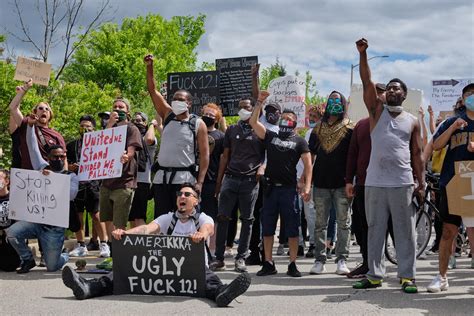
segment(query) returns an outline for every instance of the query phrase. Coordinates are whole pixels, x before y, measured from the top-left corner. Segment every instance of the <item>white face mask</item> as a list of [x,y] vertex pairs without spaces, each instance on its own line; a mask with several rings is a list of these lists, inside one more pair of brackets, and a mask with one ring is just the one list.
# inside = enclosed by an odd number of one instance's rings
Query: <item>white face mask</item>
[[247,121],[251,116],[252,112],[246,110],[242,108],[238,113],[240,120],[245,121]]
[[186,102],[182,101],[172,101],[171,103],[171,107],[173,112],[175,115],[179,115],[187,111],[188,109],[188,105]]

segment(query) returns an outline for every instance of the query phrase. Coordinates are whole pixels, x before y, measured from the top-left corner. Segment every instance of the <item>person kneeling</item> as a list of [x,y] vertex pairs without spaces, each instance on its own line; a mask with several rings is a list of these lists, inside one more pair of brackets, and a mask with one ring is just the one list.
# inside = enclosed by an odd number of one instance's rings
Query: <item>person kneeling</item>
[[[142,225],[128,230],[118,229],[114,230],[112,234],[115,239],[120,240],[124,234],[158,234],[167,232],[174,215],[178,220],[171,235],[178,236],[190,236],[194,242],[198,243],[202,240],[206,240],[214,233],[214,223],[212,218],[203,213],[197,214],[196,208],[198,204],[198,195],[192,184],[183,184],[181,188],[177,193],[177,211],[160,216],[150,223],[146,225]],[[113,272],[98,279],[94,279],[88,280],[83,278],[75,271],[68,266],[63,269],[62,276],[64,284],[72,290],[75,297],[80,300],[107,295],[113,294]],[[206,297],[216,302],[218,307],[225,307],[237,297],[246,292],[251,282],[249,274],[245,272],[241,274],[228,285],[224,285],[216,274],[209,270],[206,261],[206,271],[205,275],[206,281]],[[194,218],[197,218],[198,224],[195,224]]]

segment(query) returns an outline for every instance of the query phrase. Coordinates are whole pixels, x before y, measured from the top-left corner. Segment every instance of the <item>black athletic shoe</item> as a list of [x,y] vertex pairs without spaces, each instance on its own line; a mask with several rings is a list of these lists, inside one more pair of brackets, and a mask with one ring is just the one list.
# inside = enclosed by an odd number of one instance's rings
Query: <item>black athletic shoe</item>
[[91,240],[90,241],[86,246],[87,250],[90,251],[95,251],[99,250],[99,243],[97,241]]
[[287,276],[288,275],[294,277],[300,277],[302,276],[299,270],[298,270],[296,265],[295,262],[291,262],[288,266]]
[[310,244],[310,245],[307,252],[305,256],[307,258],[314,258],[314,250],[315,248],[313,244]]
[[220,288],[216,297],[216,303],[218,307],[225,307],[229,305],[234,299],[246,292],[251,283],[251,277],[247,272],[242,273],[229,284],[224,286]]
[[83,278],[75,271],[68,266],[64,266],[62,273],[62,278],[64,285],[73,290],[73,293],[76,299],[80,300],[84,300],[90,296],[90,290],[86,280]]
[[261,270],[260,270],[255,274],[258,276],[263,276],[272,275],[277,273],[277,271],[275,267],[274,262],[264,261]]
[[36,266],[36,263],[34,259],[31,259],[31,260],[24,262],[21,263],[20,268],[19,268],[15,271],[19,274],[22,274],[27,273],[33,268]]
[[262,265],[262,260],[261,262],[260,255],[257,253],[251,253],[251,254],[247,259],[246,257],[245,263],[247,266],[256,265]]
[[365,274],[368,273],[369,269],[367,264],[362,264],[347,274],[345,275],[349,278],[363,278],[367,275]]

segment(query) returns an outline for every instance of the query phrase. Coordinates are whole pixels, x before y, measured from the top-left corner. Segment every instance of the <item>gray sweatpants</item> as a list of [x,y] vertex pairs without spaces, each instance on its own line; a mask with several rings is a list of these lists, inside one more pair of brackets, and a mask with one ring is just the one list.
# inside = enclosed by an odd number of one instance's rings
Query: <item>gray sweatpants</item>
[[368,228],[368,261],[369,271],[366,276],[372,280],[382,280],[385,274],[385,263],[384,248],[389,216],[391,215],[392,218],[398,265],[398,277],[411,279],[415,278],[416,270],[415,262],[416,258],[415,213],[415,208],[412,202],[413,186],[390,188],[365,186],[365,199],[366,213]]

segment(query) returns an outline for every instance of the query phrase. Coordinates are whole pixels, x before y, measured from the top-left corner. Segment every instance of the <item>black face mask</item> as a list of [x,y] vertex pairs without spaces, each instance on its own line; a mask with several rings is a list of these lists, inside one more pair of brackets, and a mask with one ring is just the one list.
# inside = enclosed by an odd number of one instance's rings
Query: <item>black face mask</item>
[[203,116],[202,119],[206,126],[209,127],[213,126],[215,123],[215,119],[207,116]]
[[138,129],[140,133],[142,136],[146,134],[147,130],[147,127],[140,124],[135,124],[135,125]]
[[294,128],[292,127],[284,127],[280,126],[279,128],[279,132],[278,134],[281,139],[287,138],[294,134]]
[[272,112],[267,112],[265,115],[267,122],[273,125],[277,125],[278,122],[280,118],[280,115],[278,113]]
[[64,166],[65,164],[64,160],[59,159],[57,160],[51,160],[49,163],[50,169],[54,172],[60,172],[64,170]]

